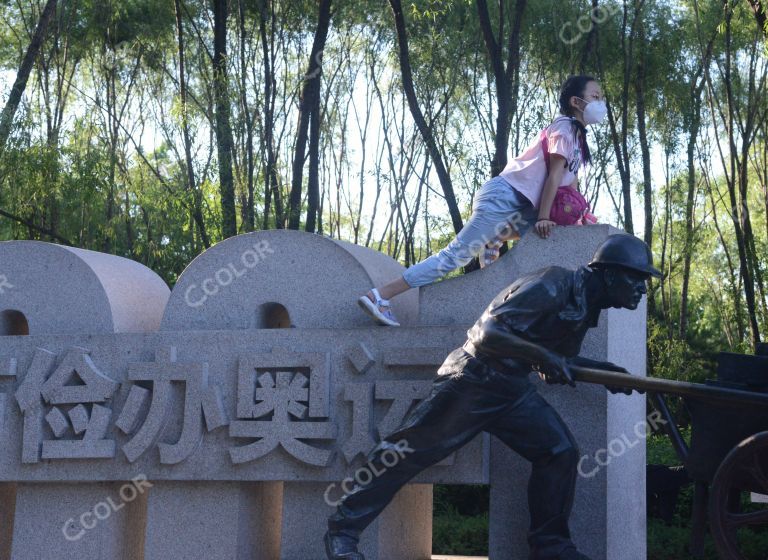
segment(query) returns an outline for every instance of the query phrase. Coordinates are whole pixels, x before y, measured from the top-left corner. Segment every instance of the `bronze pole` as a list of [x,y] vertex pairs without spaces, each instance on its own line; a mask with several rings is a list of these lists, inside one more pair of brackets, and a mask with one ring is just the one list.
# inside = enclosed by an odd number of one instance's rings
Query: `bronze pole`
[[752,405],[768,407],[768,393],[762,393],[710,386],[703,384],[637,376],[576,366],[570,366],[574,380],[613,387],[646,391],[650,393],[658,393],[697,398],[735,405]]

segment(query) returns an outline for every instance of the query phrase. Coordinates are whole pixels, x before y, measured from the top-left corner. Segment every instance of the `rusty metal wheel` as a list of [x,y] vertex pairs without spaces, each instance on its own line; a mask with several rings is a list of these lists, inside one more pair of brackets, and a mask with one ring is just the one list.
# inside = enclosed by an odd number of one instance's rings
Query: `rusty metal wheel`
[[752,493],[768,495],[768,432],[761,432],[744,440],[729,453],[719,467],[713,482],[710,503],[710,526],[718,553],[723,560],[765,560],[768,556],[768,551],[759,552],[757,556],[745,552],[749,541],[753,539],[756,532],[768,532],[768,503],[752,503]]

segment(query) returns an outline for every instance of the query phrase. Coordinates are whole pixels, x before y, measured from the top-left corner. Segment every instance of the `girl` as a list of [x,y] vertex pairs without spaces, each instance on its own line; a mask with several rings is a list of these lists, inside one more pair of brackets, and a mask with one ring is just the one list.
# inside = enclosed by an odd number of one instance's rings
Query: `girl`
[[[438,253],[407,269],[402,276],[383,286],[373,289],[357,300],[362,309],[382,325],[399,326],[390,306],[389,299],[411,288],[430,284],[453,270],[467,264],[488,246],[492,252],[504,241],[522,236],[532,225],[540,237],[547,238],[556,223],[549,218],[557,190],[562,185],[577,186],[577,173],[581,163],[589,163],[591,159],[586,139],[586,125],[602,122],[607,112],[599,83],[592,76],[578,75],[569,77],[562,86],[559,101],[560,115],[551,123],[544,134],[527,147],[523,153],[510,161],[500,175],[485,183],[474,198],[472,215],[453,241]],[[548,147],[546,155],[542,146]]]

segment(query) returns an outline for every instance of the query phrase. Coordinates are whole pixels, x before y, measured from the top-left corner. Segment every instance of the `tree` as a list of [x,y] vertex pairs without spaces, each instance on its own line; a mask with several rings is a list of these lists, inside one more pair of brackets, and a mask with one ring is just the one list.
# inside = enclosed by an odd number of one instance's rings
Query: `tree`
[[3,152],[11,129],[12,123],[28,81],[29,76],[42,44],[50,21],[56,10],[57,0],[47,0],[46,4],[40,15],[35,31],[19,66],[16,78],[5,106],[0,117],[0,156]]
[[498,39],[494,34],[491,24],[487,0],[476,0],[478,15],[486,48],[493,72],[496,89],[497,111],[494,141],[495,150],[491,164],[491,177],[497,176],[506,166],[510,131],[513,116],[517,109],[520,62],[520,37],[522,21],[527,2],[526,0],[516,0],[515,7],[511,20],[511,27],[507,40],[507,48],[506,65],[503,58],[503,51],[505,20],[505,0],[499,0],[498,6],[499,22],[499,34]]
[[237,234],[234,180],[232,165],[233,140],[230,119],[230,107],[227,66],[227,36],[228,0],[212,0],[214,15],[214,44],[213,67],[215,110],[215,122],[222,215],[222,234],[224,238],[232,237]]
[[174,0],[177,30],[179,87],[179,92],[181,100],[181,119],[188,192],[192,193],[193,202],[192,211],[192,216],[202,240],[204,248],[209,248],[211,244],[202,212],[202,197],[195,178],[194,163],[192,153],[192,143],[189,130],[187,96],[187,86],[185,72],[185,48],[182,18],[181,0]]
[[317,162],[319,145],[320,107],[320,89],[322,73],[322,59],[331,19],[331,0],[320,0],[318,21],[310,56],[307,72],[304,78],[299,106],[299,123],[294,151],[292,183],[289,201],[289,229],[298,229],[300,222],[304,165],[310,126],[312,123],[312,136],[310,144],[310,157],[315,163],[311,165],[309,180],[309,194],[310,208],[308,209],[306,230],[313,232],[315,227],[319,195],[319,187]]
[[768,38],[768,23],[766,15],[766,5],[765,0],[748,0],[749,3],[753,11],[755,19],[759,28],[763,31],[764,35]]
[[426,146],[441,184],[455,233],[458,233],[463,227],[463,221],[457,204],[452,182],[434,138],[431,128],[429,127],[419,106],[414,87],[409,53],[408,40],[401,2],[400,0],[388,0],[394,17],[397,35],[399,60],[403,86],[411,114]]

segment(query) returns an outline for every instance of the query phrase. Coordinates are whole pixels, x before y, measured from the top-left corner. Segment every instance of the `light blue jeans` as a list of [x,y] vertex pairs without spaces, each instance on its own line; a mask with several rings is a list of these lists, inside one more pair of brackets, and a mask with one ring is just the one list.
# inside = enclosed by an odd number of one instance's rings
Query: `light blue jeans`
[[486,244],[513,228],[522,236],[536,222],[538,213],[529,200],[502,178],[498,176],[484,183],[475,197],[471,216],[457,236],[441,251],[410,267],[404,272],[403,278],[410,287],[418,287],[430,284],[452,271],[469,263],[472,259],[483,251]]

